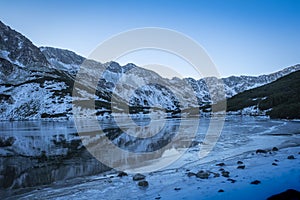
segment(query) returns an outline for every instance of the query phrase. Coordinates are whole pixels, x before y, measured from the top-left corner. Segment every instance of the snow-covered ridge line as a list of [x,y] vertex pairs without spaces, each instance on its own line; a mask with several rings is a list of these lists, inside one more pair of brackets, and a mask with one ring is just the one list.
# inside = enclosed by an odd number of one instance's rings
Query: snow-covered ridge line
[[[213,77],[209,77],[198,80],[190,78],[183,79],[175,78],[170,80],[163,78],[155,72],[141,68],[133,64],[129,64],[122,66],[115,62],[111,62],[102,64],[95,61],[89,60],[71,51],[48,47],[37,47],[27,38],[0,22],[0,120],[17,120],[51,118],[70,118],[72,115],[72,101],[77,101],[86,102],[86,107],[78,108],[83,116],[87,116],[94,112],[98,115],[104,115],[110,109],[111,97],[115,87],[120,79],[123,79],[125,83],[122,90],[117,95],[119,102],[112,102],[113,108],[122,114],[126,101],[124,97],[129,97],[130,106],[146,106],[155,107],[159,104],[163,109],[177,111],[179,108],[187,110],[191,107],[195,107],[205,105],[211,103],[211,96],[206,83],[217,80]],[[257,77],[244,76],[223,78],[226,93],[226,97],[231,97],[236,94],[249,89],[269,83],[283,76],[300,69],[300,65],[296,65],[269,75],[264,75]],[[76,90],[77,95],[72,97],[73,85],[77,73],[80,68],[86,72],[82,88]],[[96,94],[91,94],[90,82],[97,79],[98,83]],[[96,112],[91,110],[88,101],[94,98],[96,105]],[[217,93],[220,87],[216,86],[210,89],[212,93]],[[102,75],[96,74],[96,68],[104,72]],[[134,88],[137,90],[132,94],[128,93]],[[191,89],[186,89],[186,85],[190,85]],[[150,82],[159,84],[145,84]],[[131,73],[132,68],[135,73]],[[196,99],[191,97],[196,95]]]

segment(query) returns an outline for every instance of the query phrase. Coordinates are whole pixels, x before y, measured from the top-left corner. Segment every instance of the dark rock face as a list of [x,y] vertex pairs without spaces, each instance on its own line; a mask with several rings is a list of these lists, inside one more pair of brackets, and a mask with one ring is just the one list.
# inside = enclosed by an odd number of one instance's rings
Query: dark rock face
[[300,192],[296,190],[292,189],[289,189],[284,192],[274,195],[268,198],[267,200],[300,200]]
[[32,66],[36,67],[40,66],[46,66],[49,64],[47,60],[37,47],[32,44],[32,42],[25,37],[19,33],[13,30],[9,27],[4,24],[0,21],[0,50],[2,50],[8,52],[8,56],[7,54],[8,59],[14,62],[16,61],[25,66]]
[[243,162],[241,161],[237,161],[238,166],[239,165],[243,164]]
[[80,65],[84,62],[85,58],[76,54],[73,52],[72,51],[55,48],[49,47],[41,47],[39,48],[48,60],[52,59],[56,59],[65,64],[73,64]]

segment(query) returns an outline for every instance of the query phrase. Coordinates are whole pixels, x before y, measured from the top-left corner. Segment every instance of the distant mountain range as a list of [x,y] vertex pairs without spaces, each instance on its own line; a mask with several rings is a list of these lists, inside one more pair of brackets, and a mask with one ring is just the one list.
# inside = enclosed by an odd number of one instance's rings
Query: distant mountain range
[[[163,78],[155,72],[141,68],[133,64],[129,64],[122,66],[115,62],[101,63],[91,60],[87,60],[71,51],[49,47],[36,47],[31,41],[21,34],[0,22],[0,120],[16,120],[50,118],[68,118],[72,117],[72,100],[79,101],[84,105],[84,102],[95,98],[95,104],[96,114],[100,116],[111,112],[112,108],[122,114],[126,101],[123,97],[127,95],[129,89],[135,88],[137,81],[142,87],[137,89],[131,94],[129,104],[134,108],[146,108],[155,107],[159,105],[165,110],[169,112],[178,112],[179,109],[187,110],[191,107],[201,107],[212,103],[210,92],[217,92],[218,87],[212,88],[209,93],[207,84],[217,78],[212,77],[208,77],[198,80],[191,78],[180,79],[178,78],[169,79]],[[300,65],[296,65],[271,74],[259,76],[233,76],[221,79],[224,83],[226,96],[228,98],[247,90],[267,84],[300,69]],[[73,86],[76,75],[81,66],[86,72],[85,82],[80,89],[76,89],[76,100],[72,96]],[[125,77],[126,80],[122,90],[117,95],[118,103],[111,101],[113,92],[120,79]],[[87,116],[94,111],[87,106],[81,109],[82,116]],[[99,80],[96,88],[90,88],[89,84],[91,80]],[[93,73],[93,68],[100,68],[103,72],[101,75]],[[192,90],[183,88],[185,84],[189,84]],[[134,69],[135,74],[125,73]],[[197,97],[196,100],[191,98],[192,93]],[[142,85],[145,83],[153,83],[149,84]],[[136,112],[141,110],[135,109]]]

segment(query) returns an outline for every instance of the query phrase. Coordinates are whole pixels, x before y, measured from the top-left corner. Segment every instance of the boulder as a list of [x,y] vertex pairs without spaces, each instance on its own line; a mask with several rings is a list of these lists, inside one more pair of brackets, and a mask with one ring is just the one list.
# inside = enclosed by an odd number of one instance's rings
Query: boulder
[[192,172],[188,172],[187,175],[188,177],[195,176],[196,176],[196,174]]
[[292,155],[291,155],[286,158],[291,160],[296,158]]
[[251,184],[257,185],[261,183],[261,181],[257,180],[253,181],[252,180]]
[[148,187],[149,183],[147,181],[143,180],[144,181],[139,181],[138,184],[138,186],[143,187]]
[[137,181],[145,179],[146,176],[142,174],[138,173],[134,175],[133,178],[134,181]]
[[226,163],[219,163],[215,165],[217,166],[221,166],[221,167],[226,165],[224,164]]
[[241,165],[236,168],[238,169],[245,169],[245,165]]
[[235,183],[237,181],[235,180],[230,178],[226,180],[229,181],[232,183]]
[[196,174],[196,178],[197,177],[201,179],[208,179],[210,175],[210,172],[205,171],[201,170]]
[[225,177],[229,177],[230,172],[226,171],[222,171],[222,176]]
[[268,198],[267,200],[299,200],[300,198],[300,192],[296,190],[292,189],[289,189],[284,192],[274,195]]
[[128,176],[129,175],[125,172],[119,172],[117,176],[118,177]]
[[243,164],[243,162],[241,161],[237,161],[238,166],[239,165]]
[[220,175],[221,174],[217,173],[212,172],[212,173],[214,176],[214,178],[220,177]]
[[276,147],[273,147],[272,150],[273,151],[277,151],[280,150]]
[[0,136],[0,147],[5,147],[12,146],[14,143],[16,139],[13,137],[8,137]]
[[263,154],[267,153],[267,151],[262,149],[257,149],[256,152],[256,154],[261,153],[265,153]]

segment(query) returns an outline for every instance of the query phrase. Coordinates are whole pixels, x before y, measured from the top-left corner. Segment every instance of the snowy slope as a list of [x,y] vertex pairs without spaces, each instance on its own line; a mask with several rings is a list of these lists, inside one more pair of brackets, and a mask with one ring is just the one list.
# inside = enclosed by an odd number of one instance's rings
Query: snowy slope
[[[293,66],[272,74],[255,77],[242,76],[240,77],[230,77],[219,80],[213,77],[196,80],[189,78],[184,79],[174,78],[170,80],[163,78],[156,73],[139,67],[133,64],[129,64],[122,66],[115,62],[111,62],[103,64],[95,61],[89,60],[70,51],[49,47],[37,47],[28,39],[21,34],[0,22],[0,100],[1,104],[0,109],[0,120],[10,120],[52,118],[68,118],[72,116],[72,100],[79,101],[83,105],[90,104],[89,100],[96,101],[96,111],[90,110],[90,105],[77,108],[84,116],[88,116],[92,113],[96,113],[101,115],[112,108],[118,112],[124,112],[129,105],[132,107],[153,107],[164,110],[173,111],[183,110],[200,105],[212,103],[211,94],[217,94],[220,92],[221,82],[224,82],[226,97],[230,97],[245,90],[266,84],[292,72],[300,69],[300,65]],[[74,81],[80,68],[82,78],[81,87],[75,89],[72,98],[73,87]],[[91,86],[94,81],[98,82],[96,89]],[[213,101],[223,100],[225,97],[221,97]],[[212,83],[210,88],[207,87],[207,83]]]

